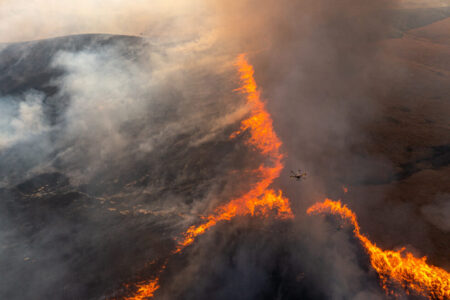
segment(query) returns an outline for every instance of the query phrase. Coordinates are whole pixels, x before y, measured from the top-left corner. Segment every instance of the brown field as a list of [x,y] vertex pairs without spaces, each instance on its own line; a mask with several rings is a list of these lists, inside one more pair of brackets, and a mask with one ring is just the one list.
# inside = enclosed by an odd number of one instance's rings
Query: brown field
[[[382,199],[388,203],[386,210],[378,209],[367,209],[360,217],[362,228],[366,228],[370,236],[382,246],[389,248],[395,248],[403,245],[417,254],[428,256],[431,262],[448,270],[450,269],[450,230],[449,226],[450,212],[450,76],[450,17],[427,26],[408,31],[400,38],[387,40],[383,42],[387,55],[386,62],[394,71],[383,82],[384,86],[378,96],[381,113],[375,121],[370,124],[368,131],[372,142],[368,147],[371,153],[385,157],[395,166],[391,173],[381,175],[394,178],[387,184],[377,184],[352,187],[349,196],[355,201],[363,196],[372,203],[379,201],[373,199]],[[403,219],[412,215],[417,216],[417,222],[409,222]]]

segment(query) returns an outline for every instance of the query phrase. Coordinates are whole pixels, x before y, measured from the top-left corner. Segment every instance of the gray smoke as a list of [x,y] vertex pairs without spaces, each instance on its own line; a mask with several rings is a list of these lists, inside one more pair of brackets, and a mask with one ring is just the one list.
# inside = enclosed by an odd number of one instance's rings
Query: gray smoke
[[[391,73],[383,40],[400,36],[405,28],[396,26],[399,4],[391,1],[299,1],[250,0],[237,3],[218,1],[179,6],[155,2],[153,9],[145,0],[130,4],[114,0],[107,13],[99,1],[82,1],[69,18],[64,18],[64,8],[57,4],[40,27],[14,34],[6,30],[6,21],[0,21],[0,36],[4,42],[87,32],[142,34],[148,37],[90,34],[3,45],[0,53],[0,136],[0,273],[9,275],[0,285],[0,299],[98,299],[125,295],[129,290],[122,284],[151,279],[166,260],[168,266],[161,275],[161,288],[156,297],[167,299],[383,299],[385,295],[364,251],[352,235],[351,228],[341,226],[335,218],[306,217],[305,210],[309,205],[326,197],[342,198],[342,185],[350,185],[355,191],[344,197],[360,218],[362,228],[379,238],[384,228],[395,228],[420,215],[426,218],[411,225],[417,237],[394,230],[379,242],[385,247],[399,247],[398,241],[417,253],[433,246],[427,232],[429,223],[445,231],[446,202],[441,199],[421,207],[420,211],[410,204],[386,204],[387,185],[398,179],[395,166],[385,157],[372,154],[367,147],[372,141],[367,128],[380,117],[379,96],[391,93],[386,75]],[[296,218],[291,221],[242,217],[218,224],[179,255],[169,256],[175,245],[175,238],[218,206],[242,194],[257,180],[243,171],[257,167],[265,160],[245,144],[245,135],[233,140],[228,138],[248,112],[243,96],[234,91],[239,85],[234,60],[237,54],[247,51],[276,130],[282,141],[286,168],[275,184],[291,201]],[[37,17],[31,8],[13,14],[26,4],[9,2],[0,13],[12,24],[39,24],[45,15]],[[299,183],[287,180],[289,170],[301,167],[311,175],[307,180]]]
[[439,195],[433,203],[428,204],[421,207],[421,213],[425,216],[426,220],[430,222],[437,227],[446,232],[450,231],[450,202],[449,195]]

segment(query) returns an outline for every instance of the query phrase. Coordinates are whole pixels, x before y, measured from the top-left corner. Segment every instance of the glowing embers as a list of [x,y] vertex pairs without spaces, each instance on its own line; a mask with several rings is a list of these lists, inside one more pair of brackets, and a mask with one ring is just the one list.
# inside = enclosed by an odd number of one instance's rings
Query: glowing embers
[[155,278],[155,279],[145,282],[136,285],[137,289],[136,293],[134,295],[124,298],[124,300],[142,300],[146,299],[151,298],[154,296],[154,292],[159,288],[159,278]]
[[389,288],[389,283],[398,283],[408,291],[412,291],[432,299],[450,299],[450,274],[444,270],[426,263],[426,257],[420,258],[416,258],[412,254],[401,249],[400,251],[382,250],[373,243],[365,236],[360,233],[360,228],[355,214],[345,205],[338,201],[334,201],[327,199],[323,202],[315,204],[306,210],[308,214],[313,214],[326,213],[336,215],[349,222],[353,225],[355,237],[357,237],[369,255],[372,267],[376,270],[381,280],[383,288],[389,293],[394,293]]

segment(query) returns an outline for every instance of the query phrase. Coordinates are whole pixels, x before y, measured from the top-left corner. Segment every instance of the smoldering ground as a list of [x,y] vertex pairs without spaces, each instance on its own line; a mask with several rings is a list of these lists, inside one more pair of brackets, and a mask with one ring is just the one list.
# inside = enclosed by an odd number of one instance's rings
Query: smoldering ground
[[[150,278],[156,273],[161,262],[169,258],[166,271],[161,274],[161,289],[157,296],[163,299],[342,299],[381,299],[384,295],[364,253],[347,228],[341,229],[333,219],[316,219],[303,215],[307,205],[326,196],[342,196],[341,184],[361,185],[395,180],[389,160],[364,152],[365,125],[378,117],[377,92],[387,93],[381,79],[391,69],[383,63],[384,50],[377,42],[397,33],[393,18],[396,6],[391,2],[345,1],[325,1],[248,1],[235,4],[218,2],[203,4],[180,15],[181,8],[159,15],[140,13],[136,24],[131,21],[141,3],[124,10],[125,22],[132,33],[150,33],[148,39],[125,36],[86,35],[7,45],[0,52],[1,68],[2,113],[10,121],[1,127],[0,169],[2,188],[2,218],[0,267],[6,276],[0,287],[0,296],[10,299],[95,299],[126,294],[123,284]],[[238,52],[248,52],[256,71],[255,75],[284,146],[287,168],[277,183],[289,197],[297,218],[288,222],[243,218],[218,225],[180,255],[168,257],[175,245],[174,238],[220,204],[238,196],[257,180],[246,173],[263,160],[244,144],[245,136],[231,142],[228,137],[247,113],[242,96],[233,91],[239,85],[233,60]],[[103,14],[104,20],[93,13],[78,27],[78,21],[70,18],[69,22],[54,13],[63,30],[52,32],[52,22],[47,20],[42,28],[33,27],[37,32],[17,37],[4,29],[2,36],[15,40],[85,31],[116,32],[120,20],[115,13]],[[291,166],[306,168],[312,177],[298,185],[284,179]],[[380,199],[366,203],[359,198],[351,202],[364,217],[374,207],[385,205]],[[383,207],[383,218],[399,220],[398,214]],[[369,230],[377,222],[372,219],[363,224]],[[95,2],[85,1],[79,8],[96,6]],[[386,243],[395,245],[398,236],[393,234]],[[424,224],[417,219],[414,226],[420,229]],[[114,7],[127,8],[119,0]],[[24,23],[19,14],[13,19]],[[401,219],[415,214],[413,210]]]

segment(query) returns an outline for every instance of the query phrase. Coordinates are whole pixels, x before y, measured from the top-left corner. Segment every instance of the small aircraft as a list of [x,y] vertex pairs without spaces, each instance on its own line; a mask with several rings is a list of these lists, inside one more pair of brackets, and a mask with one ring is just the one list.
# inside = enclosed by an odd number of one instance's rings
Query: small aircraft
[[295,173],[295,172],[291,170],[291,173],[290,178],[294,178],[298,181],[302,179],[305,179],[307,175],[307,173],[305,172],[303,172],[299,169],[297,173]]

